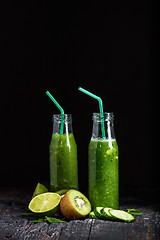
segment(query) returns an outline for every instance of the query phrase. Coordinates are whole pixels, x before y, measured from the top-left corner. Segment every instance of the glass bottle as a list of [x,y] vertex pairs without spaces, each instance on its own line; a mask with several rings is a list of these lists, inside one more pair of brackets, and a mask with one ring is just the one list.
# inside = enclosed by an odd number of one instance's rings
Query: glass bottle
[[88,156],[89,192],[89,198],[91,202],[93,208],[100,206],[103,207],[108,207],[116,209],[120,208],[119,207],[119,182],[118,159],[118,146],[115,138],[114,129],[114,122],[113,124],[114,117],[113,113],[109,113],[105,112],[104,115],[105,132],[106,138],[102,138],[101,125],[101,119],[99,113],[93,113],[93,126],[92,135],[88,150]]
[[57,114],[53,115],[53,132],[50,145],[49,147],[50,161],[50,190],[54,192],[59,190],[66,189],[72,189],[70,188],[78,189],[78,174],[77,153],[77,146],[74,137],[72,127],[72,115],[70,114],[65,114],[64,121],[64,128],[63,135],[60,135],[61,114]]

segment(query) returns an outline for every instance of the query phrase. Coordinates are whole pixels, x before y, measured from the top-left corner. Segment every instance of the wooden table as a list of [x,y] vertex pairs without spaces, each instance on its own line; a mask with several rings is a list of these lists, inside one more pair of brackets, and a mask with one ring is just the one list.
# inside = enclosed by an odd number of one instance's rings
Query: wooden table
[[95,240],[99,239],[101,240],[105,239],[110,240],[124,240],[128,239],[145,240],[160,240],[160,207],[159,202],[160,190],[144,187],[122,187],[120,193],[120,209],[137,208],[146,214],[142,216],[135,216],[136,221],[132,223],[117,222],[92,219],[86,218],[82,220],[73,220],[66,223],[52,223],[50,224],[46,222],[40,223],[32,223],[32,218],[20,215],[21,212],[27,212],[27,206],[31,198],[32,193],[30,189],[2,189],[0,192],[0,240],[10,239],[13,240],[48,240],[52,239],[67,240],[78,239],[86,240],[84,239]]

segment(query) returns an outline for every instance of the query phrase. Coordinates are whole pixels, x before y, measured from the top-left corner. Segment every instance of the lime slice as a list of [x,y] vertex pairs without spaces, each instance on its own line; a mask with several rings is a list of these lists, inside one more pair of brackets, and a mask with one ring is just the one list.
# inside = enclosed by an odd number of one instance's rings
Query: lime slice
[[131,222],[135,220],[134,216],[122,210],[116,210],[113,209],[109,210],[109,212],[114,219],[115,220],[119,220],[127,222]]
[[105,219],[109,220],[113,220],[113,218],[109,211],[114,209],[106,207],[101,210],[101,214],[103,215]]
[[95,211],[93,211],[89,213],[89,218],[97,219],[97,217],[94,212]]
[[38,183],[33,194],[32,198],[33,198],[38,195],[44,193],[48,192],[48,189],[42,184]]
[[101,219],[102,217],[103,219],[103,216],[101,212],[101,210],[104,208],[102,207],[96,207],[94,210],[94,212],[96,216],[97,217]]
[[61,198],[57,193],[47,192],[48,193],[43,193],[37,196],[36,196],[30,201],[29,206],[28,206],[31,211],[37,214],[39,214],[47,216],[52,216],[58,211],[59,205]]

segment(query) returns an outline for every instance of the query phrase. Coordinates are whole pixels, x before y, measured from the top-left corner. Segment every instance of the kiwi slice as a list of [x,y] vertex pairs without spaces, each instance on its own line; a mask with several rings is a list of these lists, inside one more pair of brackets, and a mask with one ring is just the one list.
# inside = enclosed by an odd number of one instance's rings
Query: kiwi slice
[[60,203],[60,208],[63,215],[68,219],[78,219],[83,217],[87,215],[91,212],[91,205],[88,199],[80,192],[76,190],[72,189],[68,191],[62,199]]

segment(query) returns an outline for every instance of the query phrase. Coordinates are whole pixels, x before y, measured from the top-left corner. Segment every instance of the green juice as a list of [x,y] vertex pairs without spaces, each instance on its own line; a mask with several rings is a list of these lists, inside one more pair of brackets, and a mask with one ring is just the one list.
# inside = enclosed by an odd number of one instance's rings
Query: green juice
[[116,209],[120,208],[119,207],[119,189],[118,166],[118,148],[116,140],[112,139],[109,141],[110,140],[95,139],[91,139],[89,146],[88,154],[89,182],[89,198],[91,202],[93,208],[100,206],[101,207],[108,207]]
[[69,133],[61,135],[57,134],[52,134],[52,137],[49,149],[50,153],[50,190],[54,192],[55,191],[63,189],[72,189],[70,188],[78,189],[78,176],[77,155],[77,146],[74,137],[73,133]]

